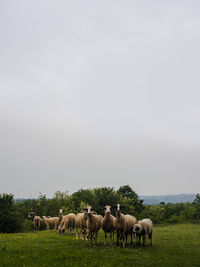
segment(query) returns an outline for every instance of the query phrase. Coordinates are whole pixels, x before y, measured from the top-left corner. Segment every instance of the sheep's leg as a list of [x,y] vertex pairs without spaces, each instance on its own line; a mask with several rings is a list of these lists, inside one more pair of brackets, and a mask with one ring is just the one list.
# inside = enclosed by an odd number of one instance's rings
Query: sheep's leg
[[119,230],[117,233],[117,247],[119,244]]
[[133,241],[132,238],[133,240],[132,235],[132,231],[131,233],[131,246],[133,243]]
[[61,224],[58,228],[58,233],[61,234]]
[[125,233],[122,233],[123,244],[123,248],[125,248],[125,245],[126,241],[125,243],[126,237]]
[[149,236],[150,241],[150,245],[152,245],[152,233],[150,233]]
[[47,223],[47,230],[49,230],[49,223]]
[[78,227],[76,225],[76,239],[78,239],[78,235],[79,235],[78,231]]
[[98,232],[99,231],[95,232],[94,237],[94,241],[96,247],[97,243]]
[[39,226],[38,231],[40,228],[41,222],[39,220],[39,225],[38,228]]
[[140,246],[141,239],[141,235],[139,235],[138,245],[139,244]]
[[93,246],[93,233],[90,233],[90,238],[91,244],[89,245]]
[[112,231],[110,234],[110,244],[112,247]]
[[143,237],[143,246],[145,246],[146,236],[146,234],[144,234]]
[[84,230],[85,229],[81,228],[80,239],[83,240],[85,239]]
[[85,240],[89,240],[90,236],[90,233],[88,229],[86,229],[85,232]]
[[105,240],[104,245],[107,245],[107,233],[105,231]]
[[126,240],[126,244],[127,246],[127,241],[128,235],[126,232],[125,236]]

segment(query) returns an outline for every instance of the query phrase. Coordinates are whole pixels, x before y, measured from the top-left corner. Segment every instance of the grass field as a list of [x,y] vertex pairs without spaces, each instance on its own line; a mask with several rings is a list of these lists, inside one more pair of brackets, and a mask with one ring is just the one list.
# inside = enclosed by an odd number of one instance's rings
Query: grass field
[[63,236],[58,235],[58,233],[51,231],[43,231],[36,233],[2,234],[0,234],[0,266],[86,266],[162,266],[179,266],[181,267],[186,266],[190,267],[195,266],[200,266],[200,225],[186,224],[181,225],[163,226],[154,228],[153,246],[140,247],[136,247],[135,242],[133,246],[128,245],[126,249],[114,246],[112,247],[103,245],[104,239],[104,235],[102,231],[100,232],[97,247],[90,247],[88,241],[76,240],[75,236],[70,234]]

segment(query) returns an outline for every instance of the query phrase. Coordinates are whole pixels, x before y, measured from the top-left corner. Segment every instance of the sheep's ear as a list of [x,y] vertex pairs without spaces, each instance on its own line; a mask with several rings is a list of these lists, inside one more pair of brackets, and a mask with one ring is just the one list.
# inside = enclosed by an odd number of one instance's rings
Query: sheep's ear
[[111,208],[116,209],[117,209],[117,206],[114,206]]
[[83,211],[87,211],[87,208],[83,208]]
[[97,213],[94,211],[91,213],[96,215]]

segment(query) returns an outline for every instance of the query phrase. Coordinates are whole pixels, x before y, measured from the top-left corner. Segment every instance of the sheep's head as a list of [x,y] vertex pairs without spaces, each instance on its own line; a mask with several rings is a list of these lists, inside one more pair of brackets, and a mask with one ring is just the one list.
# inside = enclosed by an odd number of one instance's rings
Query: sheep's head
[[119,217],[121,212],[121,209],[124,207],[119,204],[118,204],[114,207],[116,210],[116,217]]
[[87,216],[92,216],[90,215],[95,214],[97,213],[93,211],[92,206],[87,206],[87,207],[83,209],[87,214]]
[[33,212],[32,211],[29,215],[28,213],[28,218],[33,218],[37,215]]
[[111,206],[107,205],[103,208],[105,209],[105,214],[111,214]]
[[86,210],[89,215],[92,211],[92,206],[87,206],[86,209]]
[[44,222],[46,218],[46,216],[41,216],[42,221]]
[[140,233],[141,231],[141,225],[139,224],[135,224],[134,229],[135,234],[136,233]]

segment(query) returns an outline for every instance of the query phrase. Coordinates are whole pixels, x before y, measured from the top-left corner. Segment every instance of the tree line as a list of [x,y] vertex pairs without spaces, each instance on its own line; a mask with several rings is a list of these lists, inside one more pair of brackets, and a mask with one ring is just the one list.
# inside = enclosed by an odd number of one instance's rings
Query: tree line
[[[156,224],[164,224],[188,222],[200,222],[200,194],[197,194],[193,203],[177,203],[175,204],[162,202],[158,205],[144,205],[143,201],[131,187],[127,185],[125,185],[116,190],[110,187],[106,187],[90,189],[81,189],[71,195],[66,192],[57,191],[52,198],[48,198],[44,195],[40,194],[37,199],[28,199],[17,201],[14,200],[14,196],[11,194],[0,194],[0,232],[24,232],[32,230],[32,223],[26,216],[32,211],[41,216],[45,215],[50,216],[58,216],[58,209],[63,209],[64,214],[72,212],[76,214],[89,204],[99,214],[104,215],[104,206],[108,204],[113,207],[119,202],[123,207],[122,213],[134,215],[138,219],[149,218]],[[114,207],[112,213],[114,214]]]

